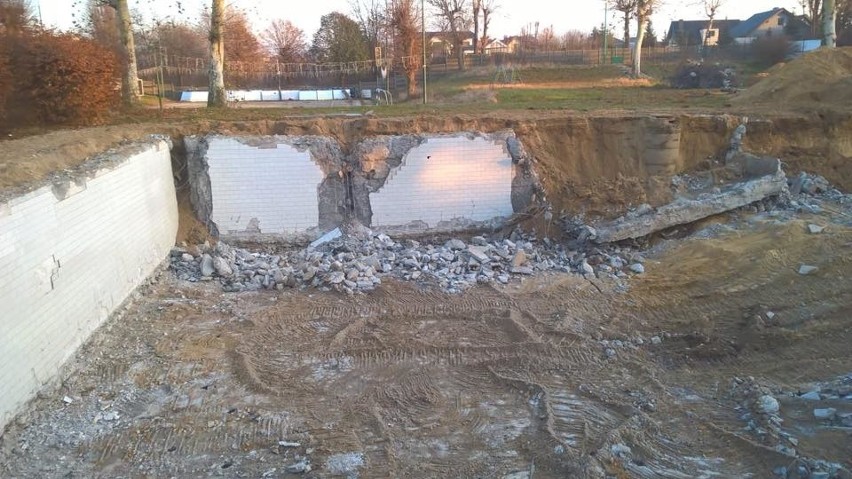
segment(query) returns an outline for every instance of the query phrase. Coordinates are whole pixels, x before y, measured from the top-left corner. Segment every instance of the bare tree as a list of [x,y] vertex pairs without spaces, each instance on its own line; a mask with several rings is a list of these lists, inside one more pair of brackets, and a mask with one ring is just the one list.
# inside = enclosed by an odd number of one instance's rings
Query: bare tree
[[394,34],[394,44],[398,52],[407,80],[407,92],[410,99],[417,91],[417,75],[422,65],[422,43],[420,31],[420,16],[416,0],[393,0],[389,14],[391,27]]
[[471,0],[472,4],[472,17],[474,33],[473,44],[473,49],[474,53],[479,53],[480,49],[480,39],[479,35],[480,27],[480,16],[482,9],[482,0]]
[[368,41],[370,48],[374,48],[380,46],[382,38],[386,36],[388,25],[388,12],[385,11],[386,3],[378,0],[351,0],[350,5],[353,17],[357,21]]
[[703,0],[703,4],[708,20],[708,25],[703,39],[702,40],[703,46],[707,47],[712,32],[717,11],[721,7],[725,0]]
[[444,33],[450,36],[457,59],[460,71],[465,69],[464,54],[464,41],[467,35],[467,30],[470,26],[471,22],[467,7],[467,0],[428,0],[427,3],[433,7],[437,14],[440,30]]
[[828,48],[836,48],[837,40],[836,30],[837,10],[837,5],[836,0],[825,0],[823,8],[823,23],[824,45]]
[[210,17],[210,26],[208,34],[210,63],[209,64],[209,75],[208,98],[207,107],[222,108],[227,106],[227,100],[224,81],[224,61],[225,57],[224,44],[225,5],[224,0],[212,0],[212,5]]
[[284,20],[278,19],[271,22],[270,26],[261,34],[261,38],[266,49],[279,61],[285,63],[295,63],[304,61],[308,48],[304,32],[288,20]]
[[481,0],[482,10],[482,38],[481,53],[484,53],[484,51],[488,37],[488,30],[494,13],[499,7],[497,0]]
[[637,0],[635,14],[637,21],[637,39],[634,47],[633,60],[633,75],[637,78],[641,78],[641,56],[643,41],[647,28],[647,24],[656,7],[658,6],[661,0]]
[[623,16],[624,40],[625,49],[629,46],[630,33],[630,21],[635,14],[637,5],[637,0],[612,0],[612,5],[615,10],[621,12]]
[[816,36],[819,29],[819,21],[816,19],[820,18],[822,5],[822,0],[800,0],[800,3],[805,14],[809,19],[811,24],[811,34]]

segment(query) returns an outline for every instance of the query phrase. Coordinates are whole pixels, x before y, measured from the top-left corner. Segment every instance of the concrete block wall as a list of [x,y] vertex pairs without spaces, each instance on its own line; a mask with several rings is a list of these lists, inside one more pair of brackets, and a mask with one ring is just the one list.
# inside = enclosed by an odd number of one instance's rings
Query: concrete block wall
[[98,166],[85,177],[44,187],[0,204],[0,365],[0,429],[41,388],[55,379],[63,364],[89,336],[165,259],[174,243],[178,222],[178,216],[169,147],[166,141],[153,140],[146,143],[125,147],[97,160]]

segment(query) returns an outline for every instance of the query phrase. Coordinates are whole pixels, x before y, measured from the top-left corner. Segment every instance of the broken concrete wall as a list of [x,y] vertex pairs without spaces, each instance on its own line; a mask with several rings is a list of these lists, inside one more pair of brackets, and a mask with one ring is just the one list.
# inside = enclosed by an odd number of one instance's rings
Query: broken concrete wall
[[355,150],[351,161],[357,166],[356,173],[365,180],[354,184],[356,209],[360,221],[377,230],[397,233],[445,232],[461,229],[498,226],[509,216],[528,207],[534,194],[532,175],[526,173],[529,167],[525,152],[511,131],[491,134],[467,133],[447,135],[376,137],[363,141]]
[[639,238],[674,226],[686,224],[760,201],[768,197],[780,195],[787,190],[787,181],[778,159],[756,158],[744,158],[742,167],[745,171],[764,175],[744,181],[730,184],[713,192],[701,194],[694,198],[681,197],[672,202],[654,209],[649,209],[642,214],[625,216],[611,222],[597,226],[595,241],[599,243],[615,242],[635,238]]
[[260,241],[309,241],[351,219],[378,230],[400,233],[422,233],[497,226],[506,218],[531,206],[540,190],[525,150],[510,130],[492,134],[477,133],[381,136],[368,137],[354,144],[346,153],[334,139],[314,136],[230,137],[219,136],[191,137],[186,140],[193,206],[199,218],[212,232],[227,240]]
[[346,208],[346,193],[342,160],[343,156],[337,143],[331,139],[319,137],[259,136],[245,137],[208,136],[187,138],[186,142],[192,194],[191,198],[196,215],[207,225],[211,232],[229,240],[258,241],[303,241],[312,239],[323,231],[333,228],[342,221]]
[[169,148],[165,140],[153,140],[120,149],[88,162],[96,167],[0,204],[0,330],[4,339],[0,342],[0,385],[0,429],[26,401],[45,385],[56,378],[63,364],[89,336],[165,259],[174,243],[178,225],[178,215]]

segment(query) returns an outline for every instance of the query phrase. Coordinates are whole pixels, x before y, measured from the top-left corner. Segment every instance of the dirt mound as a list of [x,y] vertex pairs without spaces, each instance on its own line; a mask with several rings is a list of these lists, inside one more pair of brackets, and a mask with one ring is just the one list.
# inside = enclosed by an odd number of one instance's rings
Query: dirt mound
[[852,47],[848,48],[822,49],[806,54],[789,63],[777,65],[768,71],[768,76],[736,97],[734,102],[740,105],[763,104],[772,103],[792,110],[803,109],[812,110],[816,107],[826,107],[834,109],[847,108],[852,104]]

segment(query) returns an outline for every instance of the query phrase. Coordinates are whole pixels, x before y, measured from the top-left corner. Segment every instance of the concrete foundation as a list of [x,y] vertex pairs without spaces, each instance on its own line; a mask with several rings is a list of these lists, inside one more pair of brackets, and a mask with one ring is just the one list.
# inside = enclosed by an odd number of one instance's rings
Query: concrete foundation
[[0,204],[0,365],[0,430],[29,398],[58,376],[61,367],[98,326],[162,263],[173,245],[178,225],[178,214],[168,144],[160,139],[127,147],[95,160],[99,169],[73,179],[63,180]]

